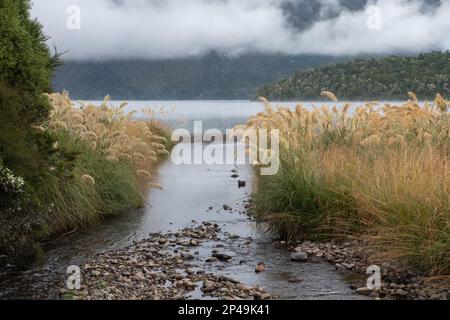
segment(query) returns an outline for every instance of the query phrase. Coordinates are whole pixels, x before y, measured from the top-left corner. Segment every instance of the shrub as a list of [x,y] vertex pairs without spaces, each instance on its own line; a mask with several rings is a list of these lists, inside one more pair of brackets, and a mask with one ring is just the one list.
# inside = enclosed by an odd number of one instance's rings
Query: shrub
[[6,166],[16,173],[24,178],[27,184],[27,188],[35,188],[39,182],[41,171],[49,168],[53,156],[52,145],[54,141],[52,136],[47,132],[41,130],[38,123],[35,122],[37,116],[31,111],[37,109],[36,105],[40,105],[43,100],[48,104],[47,98],[41,97],[39,101],[33,96],[25,92],[11,88],[0,82],[0,158]]
[[[33,240],[33,228],[36,222],[35,217],[29,214],[27,209],[29,200],[25,188],[25,183],[22,177],[17,176],[0,162],[0,253],[8,258],[7,262],[16,264],[19,268],[26,266],[29,261],[34,261],[38,258],[40,251],[38,246]],[[0,258],[0,267],[7,263]]]
[[15,176],[12,171],[4,167],[0,162],[0,207],[3,214],[10,214],[19,211],[21,207],[24,195],[24,182],[23,178]]

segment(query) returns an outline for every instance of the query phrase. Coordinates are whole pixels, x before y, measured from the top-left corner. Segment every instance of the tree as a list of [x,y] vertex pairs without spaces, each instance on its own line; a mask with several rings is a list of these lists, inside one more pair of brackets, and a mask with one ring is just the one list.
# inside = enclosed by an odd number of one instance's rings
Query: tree
[[26,177],[34,176],[40,172],[32,169],[36,166],[42,166],[48,157],[47,150],[51,149],[51,138],[46,134],[41,134],[32,128],[38,126],[47,119],[50,107],[49,102],[42,94],[50,88],[52,69],[52,58],[48,47],[45,42],[46,38],[39,23],[31,18],[29,11],[31,6],[29,0],[1,0],[0,5],[0,158],[6,166]]
[[31,4],[29,0],[2,0],[0,3],[0,80],[13,87],[19,87],[28,92],[35,94],[39,94],[50,89],[51,80],[52,66],[50,52],[46,43],[47,38],[42,31],[42,27],[37,20],[32,20],[29,12]]
[[0,194],[0,255],[5,255],[19,267],[23,261],[31,262],[39,248],[33,238],[35,234],[34,228],[39,225],[38,220],[41,202],[37,192],[45,182],[43,178],[47,173],[54,162],[53,136],[39,127],[47,119],[50,108],[49,100],[42,94],[50,89],[52,67],[60,57],[52,58],[46,43],[46,38],[39,23],[30,17],[30,0],[0,0]]

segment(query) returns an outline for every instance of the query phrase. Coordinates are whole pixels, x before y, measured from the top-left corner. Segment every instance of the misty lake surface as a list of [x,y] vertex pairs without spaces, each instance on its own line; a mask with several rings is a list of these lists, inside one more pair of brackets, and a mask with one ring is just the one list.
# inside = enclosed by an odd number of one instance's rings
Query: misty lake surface
[[[140,111],[145,107],[155,110],[162,110],[164,111],[156,115],[158,119],[168,124],[173,128],[184,128],[192,130],[194,121],[202,121],[204,130],[211,129],[218,129],[225,133],[225,129],[230,129],[239,124],[244,124],[248,118],[260,112],[264,111],[264,104],[260,102],[241,100],[225,100],[205,101],[202,100],[198,101],[110,101],[111,105],[118,106],[123,102],[127,102],[126,112],[136,111],[135,117],[140,118],[146,115]],[[340,102],[336,103],[330,102],[319,102],[310,101],[301,103],[302,106],[311,109],[315,106],[320,107],[324,105],[331,107],[335,105],[339,108],[344,106],[346,102]],[[279,106],[288,107],[294,110],[298,102],[275,102],[270,103],[275,108]],[[358,106],[364,104],[364,102],[351,102],[352,107],[349,109],[349,113]],[[101,104],[101,101],[91,101],[96,105]],[[383,104],[386,102],[379,102]]]
[[[238,167],[239,180],[246,181],[246,186],[239,189],[237,180],[231,177],[234,165],[176,165],[169,158],[159,166],[154,181],[160,183],[165,190],[151,190],[146,200],[147,206],[140,210],[134,210],[59,239],[47,253],[41,270],[48,270],[49,275],[60,282],[64,279],[67,265],[79,265],[94,255],[103,251],[117,249],[146,238],[150,233],[176,231],[187,226],[192,226],[194,220],[199,223],[206,221],[217,223],[230,238],[222,239],[226,249],[233,255],[233,259],[225,266],[220,267],[213,265],[204,266],[205,271],[230,276],[243,282],[248,285],[258,285],[284,299],[362,299],[351,291],[348,284],[332,265],[325,263],[294,263],[290,261],[290,253],[285,246],[275,242],[262,232],[263,228],[245,213],[243,200],[248,199],[254,189],[255,184],[254,173],[251,166],[245,165]],[[151,107],[162,106],[167,110],[175,109],[161,119],[174,126],[178,125],[189,128],[193,121],[202,120],[206,129],[213,128],[224,130],[245,122],[248,117],[265,109],[261,103],[244,101],[133,101],[128,104],[127,111],[138,110],[145,106]],[[26,297],[29,284],[20,284],[7,292],[8,297]],[[200,264],[210,256],[215,244],[204,243],[197,258]],[[255,265],[263,261],[267,267],[266,273],[255,274]],[[287,281],[299,275],[306,280],[300,284],[292,284]],[[217,148],[233,149],[235,145],[215,143]],[[49,287],[49,296],[57,296],[57,288]],[[192,294],[192,299],[202,299],[201,292]],[[242,240],[252,237],[251,243],[243,245]],[[224,205],[231,206],[232,211],[224,210]],[[282,103],[294,107],[296,103]],[[233,235],[237,235],[240,239],[234,239]]]

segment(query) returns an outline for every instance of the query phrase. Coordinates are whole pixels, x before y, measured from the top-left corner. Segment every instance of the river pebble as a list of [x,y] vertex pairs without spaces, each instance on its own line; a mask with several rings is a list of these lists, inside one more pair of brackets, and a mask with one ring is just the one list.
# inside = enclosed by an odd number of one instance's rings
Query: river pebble
[[[291,256],[292,261],[307,261],[311,262],[311,259],[319,259],[327,261],[335,266],[338,271],[357,279],[352,281],[351,288],[359,294],[369,296],[374,298],[424,300],[424,299],[441,300],[446,300],[450,299],[450,280],[440,278],[435,280],[424,277],[392,261],[381,261],[377,259],[374,251],[369,247],[367,242],[363,240],[354,240],[342,242],[332,241],[324,243],[304,242],[299,242],[291,248],[293,252]],[[373,265],[380,266],[381,272],[381,288],[377,290],[372,290],[368,288],[366,283],[369,276],[367,273],[367,268]]]
[[[60,289],[61,299],[69,296],[74,299],[95,300],[137,299],[142,300],[156,300],[163,299],[176,300],[189,299],[191,293],[200,288],[202,296],[218,299],[269,299],[273,297],[260,287],[249,287],[234,279],[224,276],[208,273],[203,270],[194,271],[188,263],[196,258],[189,251],[190,247],[200,245],[200,242],[213,239],[217,240],[221,231],[218,225],[209,223],[204,223],[195,227],[184,229],[175,233],[151,235],[150,238],[116,251],[110,251],[99,254],[84,264],[82,268],[83,281],[80,290],[70,291],[66,289]],[[229,253],[217,252],[206,262],[226,262],[233,258]]]

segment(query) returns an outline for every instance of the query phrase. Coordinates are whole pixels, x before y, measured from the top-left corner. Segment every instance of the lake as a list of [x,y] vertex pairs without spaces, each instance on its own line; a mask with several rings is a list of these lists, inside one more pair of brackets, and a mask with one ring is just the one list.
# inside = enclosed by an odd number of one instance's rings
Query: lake
[[[226,129],[230,129],[239,124],[245,123],[248,118],[264,110],[264,105],[260,102],[240,100],[231,100],[201,101],[127,101],[126,112],[136,111],[135,115],[137,118],[146,116],[141,112],[142,108],[147,107],[157,110],[161,108],[166,111],[159,115],[158,119],[168,124],[173,128],[185,128],[192,130],[194,121],[202,120],[204,129],[218,129],[224,132]],[[339,109],[346,103],[344,102],[335,103],[331,102],[324,102],[310,101],[301,103],[305,107],[311,109],[315,106],[319,106],[326,105],[331,107],[336,104]],[[297,104],[296,102],[271,102],[274,107],[281,106],[285,106],[294,109]],[[350,111],[365,102],[352,102],[352,107]],[[111,105],[119,106],[123,101],[110,101]],[[97,105],[102,101],[91,101]],[[382,102],[383,104],[388,102]]]

